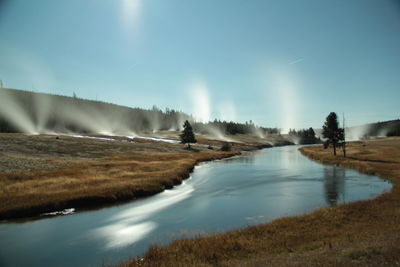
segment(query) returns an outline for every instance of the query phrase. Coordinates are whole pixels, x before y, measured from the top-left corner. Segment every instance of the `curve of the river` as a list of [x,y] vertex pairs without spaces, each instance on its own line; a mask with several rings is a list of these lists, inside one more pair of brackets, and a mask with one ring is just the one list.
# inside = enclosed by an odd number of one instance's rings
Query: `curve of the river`
[[143,254],[151,244],[164,244],[173,240],[200,234],[210,234],[267,222],[279,217],[304,214],[319,208],[365,199],[370,199],[391,189],[391,184],[377,177],[364,175],[353,170],[319,164],[308,159],[301,154],[296,146],[290,146],[267,149],[235,158],[203,164],[196,167],[191,177],[181,185],[152,197],[126,204],[104,209],[22,223],[0,223],[0,266],[98,266],[118,263],[131,257]]

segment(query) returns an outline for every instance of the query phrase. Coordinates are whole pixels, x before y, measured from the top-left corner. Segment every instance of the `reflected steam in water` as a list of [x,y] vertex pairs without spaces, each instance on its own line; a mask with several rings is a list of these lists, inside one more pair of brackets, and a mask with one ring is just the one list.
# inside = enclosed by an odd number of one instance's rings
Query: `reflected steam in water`
[[146,201],[139,204],[134,207],[126,209],[113,215],[110,219],[106,221],[107,225],[91,230],[89,235],[106,240],[105,248],[109,249],[112,248],[126,246],[130,245],[142,239],[158,227],[158,224],[149,218],[155,213],[179,202],[189,197],[194,188],[191,186],[184,183],[174,191],[166,191],[155,197],[155,199],[150,202]]

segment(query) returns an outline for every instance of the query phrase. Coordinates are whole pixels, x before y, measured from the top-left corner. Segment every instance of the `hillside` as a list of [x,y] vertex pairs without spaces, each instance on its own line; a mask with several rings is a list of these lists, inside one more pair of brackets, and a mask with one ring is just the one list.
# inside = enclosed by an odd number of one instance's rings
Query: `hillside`
[[193,125],[194,131],[206,134],[220,135],[229,134],[240,134],[253,133],[261,136],[267,133],[279,133],[277,128],[265,128],[256,126],[252,123],[239,123],[222,121],[217,121],[206,123],[195,123],[193,116],[171,109],[161,110],[156,107],[152,109],[133,108],[97,101],[87,100],[74,97],[70,97],[2,88],[0,92],[0,132],[45,133],[90,133],[111,135],[128,134],[174,130],[181,130],[184,120],[189,120]]
[[0,89],[0,132],[17,132],[36,133],[59,132],[104,133],[120,133],[141,132],[159,130],[179,129],[183,121],[187,119],[192,120],[189,115],[173,110],[167,110],[164,112],[156,108],[149,110],[138,108],[131,108],[103,102],[82,99],[74,97],[61,96],[10,89]]
[[356,140],[364,138],[375,137],[381,137],[400,136],[400,119],[396,119],[398,120],[393,120],[381,122],[372,123],[363,125],[350,127],[346,128],[346,139],[351,140]]

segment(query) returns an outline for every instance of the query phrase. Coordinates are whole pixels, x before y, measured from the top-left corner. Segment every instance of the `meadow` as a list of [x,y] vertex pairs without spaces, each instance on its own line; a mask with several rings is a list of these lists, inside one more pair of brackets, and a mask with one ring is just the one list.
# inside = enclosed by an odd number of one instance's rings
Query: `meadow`
[[[232,143],[232,151],[222,152],[221,147],[225,142],[209,139],[198,135],[198,143],[192,146],[193,150],[188,150],[186,145],[178,143],[178,133],[167,132],[161,137],[173,139],[175,143],[160,142],[141,138],[94,136],[77,137],[66,135],[31,135],[6,133],[0,134],[0,219],[21,218],[36,216],[44,213],[57,211],[69,208],[89,208],[112,204],[123,201],[127,201],[152,195],[181,183],[183,179],[187,178],[195,165],[200,162],[224,158],[240,154],[240,151],[257,149],[263,147],[270,146],[270,144],[248,135],[238,136],[238,142]],[[280,137],[274,137],[272,141],[283,142]]]

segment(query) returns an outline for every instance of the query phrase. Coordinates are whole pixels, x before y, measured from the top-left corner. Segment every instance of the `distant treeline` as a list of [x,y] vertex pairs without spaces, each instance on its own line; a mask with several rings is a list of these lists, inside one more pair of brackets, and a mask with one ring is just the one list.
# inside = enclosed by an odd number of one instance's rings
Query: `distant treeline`
[[213,134],[217,131],[223,134],[256,133],[278,133],[279,129],[257,127],[252,122],[240,123],[215,121],[207,123],[196,123],[191,115],[171,109],[161,110],[155,106],[151,109],[133,108],[97,101],[81,99],[75,96],[70,97],[2,88],[0,92],[0,132],[26,132],[30,133],[63,132],[86,133],[108,133],[151,132],[165,130],[181,130],[185,120],[191,121],[195,132]]
[[197,122],[193,124],[193,128],[196,132],[204,134],[211,134],[216,131],[221,132],[219,133],[230,135],[251,133],[263,136],[267,134],[276,134],[280,133],[280,129],[276,128],[267,128],[254,125],[253,121],[242,123],[237,123],[230,121],[231,122],[216,120],[212,121],[214,122],[202,123]]
[[321,141],[320,139],[316,137],[315,132],[312,127],[308,129],[302,129],[300,130],[290,129],[288,135],[296,139],[298,144],[312,144],[321,143]]
[[368,124],[346,128],[346,138],[348,137],[347,136],[355,138],[360,138],[377,137],[381,136],[383,137],[388,136],[386,137],[395,136],[400,136],[400,121],[399,119],[397,120],[393,120]]

